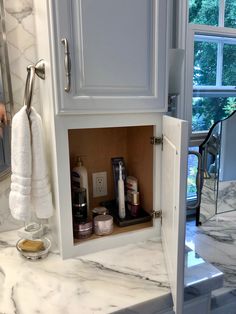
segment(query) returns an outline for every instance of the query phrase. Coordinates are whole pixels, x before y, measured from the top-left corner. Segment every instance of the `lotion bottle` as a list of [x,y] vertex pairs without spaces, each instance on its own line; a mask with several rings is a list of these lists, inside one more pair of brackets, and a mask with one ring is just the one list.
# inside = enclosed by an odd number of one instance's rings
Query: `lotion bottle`
[[119,217],[122,219],[124,219],[126,215],[125,208],[125,199],[124,186],[124,182],[122,176],[122,164],[120,161],[119,166],[119,171],[118,188],[118,197],[119,213]]
[[87,169],[83,166],[83,162],[79,155],[77,158],[77,165],[72,170],[72,190],[73,188],[74,187],[87,189],[86,190],[87,208],[88,215],[89,213],[89,193],[88,182],[88,178]]

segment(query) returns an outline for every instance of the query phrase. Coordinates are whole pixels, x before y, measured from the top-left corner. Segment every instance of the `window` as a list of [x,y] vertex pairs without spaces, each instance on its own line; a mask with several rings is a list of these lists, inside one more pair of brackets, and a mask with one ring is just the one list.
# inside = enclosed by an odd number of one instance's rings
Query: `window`
[[198,35],[194,35],[194,68],[193,81],[194,91],[197,87],[198,91],[200,88],[206,90],[207,88],[222,89],[234,89],[236,85],[236,38],[220,37],[214,36]]
[[[195,200],[196,198],[197,193],[196,180],[198,164],[198,161],[196,156],[191,154],[192,155],[188,155],[188,164],[187,183],[187,199],[188,201]],[[191,150],[197,151],[200,149],[197,147],[191,147]]]
[[[188,0],[189,9],[187,37],[186,44],[186,72],[185,95],[186,113],[188,120],[192,122],[192,134],[190,144],[190,149],[196,149],[204,139],[211,126],[217,121],[230,115],[236,108],[236,0]],[[197,162],[196,157],[191,155],[188,162],[188,174],[187,197],[189,203],[196,198],[196,184]]]
[[236,0],[189,0],[189,23],[187,41],[187,53],[189,54],[187,68],[187,76],[188,86],[186,87],[187,103],[192,104],[191,113],[189,108],[188,118],[192,121],[192,133],[199,133],[199,138],[203,139],[204,135],[215,122],[226,117],[236,109]]
[[201,97],[193,97],[192,104],[192,131],[196,133],[197,132],[204,132],[203,134],[210,129],[210,128],[215,122],[227,117],[236,109],[236,97],[232,97],[214,96],[211,97],[203,96]]
[[236,28],[236,4],[235,0],[189,0],[189,23],[213,26],[219,26],[223,27]]
[[226,0],[225,4],[224,21],[224,25],[225,27],[236,28],[236,4],[235,0]]
[[226,117],[236,109],[235,85],[236,87],[236,38],[204,35],[200,35],[196,34],[194,37],[194,57],[193,80],[192,116],[192,132],[207,131],[213,124],[213,123]]
[[217,0],[189,0],[189,22],[195,24],[203,24],[215,26],[218,26],[219,14],[219,1]]

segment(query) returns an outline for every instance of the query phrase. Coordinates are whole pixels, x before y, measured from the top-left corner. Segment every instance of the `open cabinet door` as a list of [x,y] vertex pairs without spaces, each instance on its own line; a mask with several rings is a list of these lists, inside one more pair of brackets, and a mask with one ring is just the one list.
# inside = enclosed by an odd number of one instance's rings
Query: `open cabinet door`
[[183,314],[184,274],[185,233],[186,201],[186,181],[187,161],[188,125],[187,121],[180,120],[172,117],[164,116],[163,119],[163,141],[162,164],[162,187],[161,198],[162,220],[162,239],[164,251],[166,259],[168,273],[171,286],[172,294],[174,304],[175,314]]

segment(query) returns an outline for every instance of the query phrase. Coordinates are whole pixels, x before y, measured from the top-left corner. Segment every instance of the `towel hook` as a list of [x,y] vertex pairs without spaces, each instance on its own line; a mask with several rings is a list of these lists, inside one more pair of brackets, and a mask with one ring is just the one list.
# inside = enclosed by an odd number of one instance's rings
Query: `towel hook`
[[33,92],[33,89],[35,74],[40,78],[44,80],[45,78],[45,64],[44,60],[39,60],[35,65],[31,64],[32,65],[27,66],[27,75],[25,88],[24,97],[24,105],[26,106],[26,110],[28,115],[29,116],[31,108],[31,104]]

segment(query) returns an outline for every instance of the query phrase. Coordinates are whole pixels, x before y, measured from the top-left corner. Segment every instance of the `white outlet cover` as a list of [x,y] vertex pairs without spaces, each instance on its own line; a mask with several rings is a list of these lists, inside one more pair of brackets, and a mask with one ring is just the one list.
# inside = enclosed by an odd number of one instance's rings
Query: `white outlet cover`
[[107,194],[107,172],[97,172],[92,174],[93,188],[93,197],[97,197],[106,196]]

